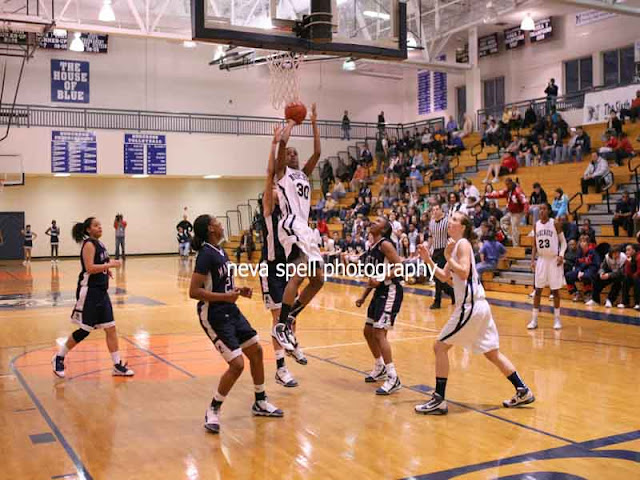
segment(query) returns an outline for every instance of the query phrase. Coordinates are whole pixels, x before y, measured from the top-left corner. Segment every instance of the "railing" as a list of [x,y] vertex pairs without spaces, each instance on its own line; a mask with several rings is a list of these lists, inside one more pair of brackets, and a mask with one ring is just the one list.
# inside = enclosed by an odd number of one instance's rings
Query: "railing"
[[640,202],[640,175],[639,171],[640,167],[640,161],[637,165],[633,166],[632,165],[633,160],[639,158],[638,155],[635,156],[628,159],[628,167],[629,171],[633,173],[635,182],[636,189],[635,194],[636,202]]
[[[578,212],[583,205],[584,205],[584,201],[582,192],[578,192],[569,198],[568,205],[568,209],[569,213],[573,216],[576,225],[578,225],[579,217]],[[571,203],[575,198],[579,198],[580,202],[578,206],[576,208],[572,209],[571,207]]]
[[[242,226],[241,213],[239,209],[236,209],[232,210],[228,210],[225,212],[225,216],[229,219],[229,226],[230,224],[230,214],[234,214],[236,215],[238,230],[237,234],[240,235],[242,234],[243,230]],[[230,228],[229,231],[229,235],[233,234]]]
[[[283,123],[282,118],[270,117],[219,115],[196,113],[181,113],[115,109],[65,107],[61,106],[22,105],[16,104],[12,111],[10,106],[0,107],[0,124],[7,124],[10,119],[12,125],[18,127],[45,127],[68,128],[141,131],[150,132],[169,132],[199,134],[257,135],[272,136],[274,124]],[[387,124],[383,129],[389,137],[398,136],[405,131],[432,127],[437,128],[444,126],[444,117],[404,124]],[[351,122],[351,136],[355,139],[374,138],[380,130],[377,123]],[[341,121],[318,120],[319,133],[322,138],[340,139],[342,135]],[[292,135],[299,137],[314,137],[311,122],[307,121],[293,130]]]
[[224,237],[227,241],[231,235],[231,224],[230,219],[227,215],[223,216],[218,215],[214,217],[224,222],[225,227],[225,233]]
[[606,193],[607,213],[610,214],[612,213],[610,205],[610,189],[614,186],[615,182],[615,177],[613,172],[609,171],[608,173],[604,175],[602,179],[603,189]]
[[[478,110],[477,115],[477,124],[478,128],[490,115],[499,120],[505,108],[510,111],[514,106],[519,111],[523,118],[527,108],[532,105],[537,116],[539,117],[548,113],[552,104],[545,96],[532,99],[498,105],[488,108]],[[584,105],[584,100],[585,94],[600,91],[613,89],[629,85],[629,83],[621,83],[619,84],[604,86],[598,86],[557,97],[554,105],[557,111],[566,111],[582,109]]]

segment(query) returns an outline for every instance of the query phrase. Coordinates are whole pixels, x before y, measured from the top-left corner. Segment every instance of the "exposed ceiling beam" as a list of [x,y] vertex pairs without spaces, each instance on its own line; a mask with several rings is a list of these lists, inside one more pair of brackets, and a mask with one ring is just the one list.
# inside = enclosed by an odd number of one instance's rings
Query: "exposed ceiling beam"
[[171,0],[165,0],[161,7],[159,12],[154,21],[150,29],[151,33],[155,31],[162,17],[163,17],[167,7]]
[[73,21],[56,21],[56,28],[93,33],[109,34],[118,35],[141,38],[151,38],[178,41],[192,40],[191,32],[186,32],[182,34],[165,32],[146,32],[139,29],[111,27],[111,26],[91,24],[84,24]]
[[592,9],[632,16],[640,16],[640,8],[622,3],[612,3],[596,0],[555,0],[558,2],[577,6],[584,8]]
[[127,3],[131,14],[132,14],[136,21],[140,29],[143,33],[147,33],[147,28],[144,23],[135,5],[132,0],[127,0]]

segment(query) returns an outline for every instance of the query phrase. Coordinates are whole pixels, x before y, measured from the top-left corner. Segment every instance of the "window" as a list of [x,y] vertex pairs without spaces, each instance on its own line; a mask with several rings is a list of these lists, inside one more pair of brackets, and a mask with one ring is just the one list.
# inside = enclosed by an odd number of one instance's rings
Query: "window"
[[497,107],[500,108],[505,104],[504,77],[488,79],[483,81],[483,92],[484,108],[489,109]]
[[565,62],[565,86],[567,95],[568,94],[593,87],[593,78],[592,57],[586,57]]
[[627,84],[632,82],[634,73],[634,47],[630,46],[619,49],[607,51],[603,52],[604,85],[609,86],[619,84]]

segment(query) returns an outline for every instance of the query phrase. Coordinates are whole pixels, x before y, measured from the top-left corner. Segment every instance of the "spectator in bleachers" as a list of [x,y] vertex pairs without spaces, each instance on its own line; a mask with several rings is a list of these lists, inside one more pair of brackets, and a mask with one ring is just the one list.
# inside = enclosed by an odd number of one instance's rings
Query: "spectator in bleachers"
[[490,233],[486,239],[483,239],[482,245],[480,249],[480,256],[481,262],[476,265],[477,273],[480,278],[484,272],[491,272],[497,269],[499,260],[506,254],[506,250],[504,246],[496,240],[495,235],[496,234]]
[[519,165],[523,165],[527,167],[532,166],[533,162],[533,151],[532,146],[530,142],[526,137],[519,138],[519,141],[515,153],[517,161]]
[[521,128],[522,124],[522,117],[519,109],[514,105],[511,110],[510,114],[509,123],[509,128],[513,130],[515,129],[516,130]]
[[498,126],[495,120],[493,118],[489,123],[489,124],[485,131],[481,141],[482,148],[488,145],[498,145],[499,141],[498,132]]
[[360,152],[360,163],[363,164],[368,167],[372,165],[373,161],[373,157],[371,151],[370,151],[367,143],[365,142]]
[[[480,227],[483,222],[487,222],[489,217],[488,211],[482,208],[481,204],[478,201],[473,208],[473,212],[472,217],[474,228]],[[468,198],[473,198],[472,196]]]
[[342,140],[345,140],[349,141],[350,139],[350,120],[348,116],[348,111],[346,110],[345,109],[341,124],[342,132]]
[[421,138],[421,150],[426,150],[429,148],[430,144],[432,141],[432,134],[425,128],[423,131]]
[[620,118],[623,125],[625,121],[625,117],[630,117],[634,124],[640,116],[640,90],[636,90],[636,97],[632,100],[631,105],[629,109],[620,109]]
[[445,145],[446,154],[455,156],[460,154],[465,148],[464,142],[460,136],[450,135],[446,147]]
[[569,272],[565,276],[569,293],[574,296],[572,301],[579,301],[584,295],[577,289],[576,285],[577,281],[582,283],[585,296],[590,294],[593,289],[594,283],[598,275],[598,270],[601,263],[601,259],[595,248],[595,245],[589,241],[588,235],[580,235],[578,245],[578,254],[574,268]]
[[[324,211],[326,203],[325,197],[321,196],[315,206],[312,207],[311,212],[311,219],[317,220],[324,217]],[[327,198],[331,197],[331,193],[327,193],[326,196]]]
[[564,194],[563,189],[559,187],[555,190],[554,194],[554,198],[551,206],[552,210],[552,217],[557,218],[568,215],[568,207],[569,201],[567,195]]
[[423,172],[427,169],[425,164],[424,162],[424,158],[421,151],[417,150],[415,150],[413,155],[411,159],[411,165],[417,167],[418,171]]
[[502,217],[500,224],[503,230],[508,231],[509,225],[511,234],[510,238],[514,247],[519,246],[519,227],[522,222],[523,217],[528,214],[529,205],[526,196],[521,188],[510,178],[505,179],[506,188],[502,190],[496,191],[489,195],[489,198],[507,198],[507,214]]
[[558,87],[555,83],[555,79],[551,78],[544,91],[546,98],[546,112],[549,113],[555,109],[558,95]]
[[344,184],[340,181],[336,179],[332,190],[331,195],[334,198],[338,201],[343,198],[345,197],[346,193],[344,186]]
[[623,192],[622,197],[617,203],[615,212],[612,223],[613,224],[614,234],[617,238],[619,235],[619,230],[621,226],[626,230],[629,237],[633,236],[634,228],[633,216],[637,209],[637,206],[635,200],[631,198],[628,192]]
[[[490,201],[492,202],[488,202],[488,209],[487,211],[490,217],[494,217],[499,221],[501,220],[504,215],[503,211],[497,207],[496,202]],[[488,199],[491,196],[487,196]]]
[[452,218],[453,214],[461,210],[462,206],[458,192],[450,192],[447,197],[446,213],[448,218]]
[[384,113],[382,110],[378,116],[377,125],[379,131],[384,132],[386,126],[386,122],[385,118]]
[[476,197],[474,198],[479,199],[481,196],[479,190],[475,186],[470,178],[466,178],[462,181],[464,182],[464,187],[463,194],[465,198],[472,197]]
[[615,136],[619,136],[622,132],[622,123],[616,114],[615,110],[611,110],[609,117],[607,121],[607,131],[611,130],[615,132]]
[[624,308],[631,305],[629,293],[629,289],[633,288],[635,303],[634,310],[640,310],[640,251],[638,245],[634,244],[627,244],[626,251],[627,260],[625,264],[625,276],[623,281],[622,298],[622,303],[618,305],[618,308]]
[[325,264],[333,264],[337,258],[339,258],[340,251],[336,244],[338,237],[338,233],[334,231],[333,238],[330,238],[327,234],[323,235],[322,239],[321,252]]
[[310,227],[312,231],[312,239],[314,243],[320,247],[322,244],[322,236],[327,234],[321,234],[317,226],[317,222],[310,222]]
[[612,285],[605,304],[605,308],[611,308],[616,301],[622,287],[625,274],[625,264],[627,259],[620,245],[614,245],[606,255],[600,266],[599,272],[594,285],[592,299],[585,303],[588,306],[599,306],[600,302],[600,295],[602,291],[607,285]]
[[367,182],[368,178],[368,173],[367,168],[363,165],[359,165],[356,170],[351,181],[351,190],[356,192]]
[[567,250],[565,251],[564,262],[564,270],[565,278],[567,273],[572,271],[575,267],[577,259],[578,253],[577,241],[574,237],[571,240],[567,239]]
[[325,160],[321,170],[320,176],[321,180],[321,188],[323,195],[326,195],[329,190],[329,186],[334,180],[334,175],[332,166],[330,160]]
[[470,115],[469,115],[465,113],[463,117],[463,123],[462,128],[459,132],[458,135],[462,138],[463,138],[467,137],[473,133],[473,122]]
[[417,192],[423,185],[423,178],[421,172],[417,169],[415,165],[412,165],[410,174],[408,179],[407,179],[409,187],[411,192]]
[[326,197],[325,205],[321,214],[318,217],[327,221],[336,216],[339,216],[340,212],[336,199],[332,197],[332,195],[328,193]]
[[529,106],[525,112],[523,123],[523,128],[528,128],[534,126],[537,122],[537,116],[534,108],[534,104],[532,101],[529,105]]
[[510,121],[511,117],[511,114],[507,107],[504,107],[500,122],[503,126],[509,128]]
[[619,137],[616,147],[614,150],[616,165],[620,166],[624,164],[625,159],[632,158],[635,154],[632,144],[630,142],[626,133],[622,132]]
[[389,216],[389,222],[392,232],[390,237],[392,241],[396,246],[396,249],[399,245],[400,236],[401,236],[403,232],[402,226],[396,217],[396,214],[392,212]]
[[591,160],[585,171],[581,180],[581,188],[583,194],[588,194],[588,186],[595,186],[597,194],[601,192],[604,185],[605,176],[609,173],[609,166],[606,160],[594,152],[592,154]]
[[530,224],[535,225],[538,220],[539,215],[539,211],[540,205],[544,204],[548,204],[547,194],[538,182],[533,183],[533,191],[530,197],[529,203],[530,205],[529,212],[532,218]]
[[559,220],[562,226],[564,236],[567,241],[571,240],[575,240],[577,242],[579,236],[578,231],[578,227],[575,222],[569,221],[567,215],[563,215],[558,217]]
[[637,241],[640,245],[640,203],[639,201],[635,213],[633,217],[634,225],[634,235],[636,235]]
[[578,237],[585,235],[588,237],[590,243],[596,244],[596,235],[595,231],[591,225],[591,221],[586,217],[583,221],[582,225],[579,226],[578,231]]
[[324,218],[317,220],[317,228],[321,235],[328,234],[329,234],[329,229],[327,223],[327,222]]
[[375,153],[376,158],[375,173],[380,173],[384,171],[385,165],[387,160],[388,150],[388,142],[385,134],[378,132],[376,136]]
[[349,166],[346,164],[342,158],[339,158],[337,167],[335,173],[335,177],[336,181],[346,182],[350,182],[351,178]]
[[237,262],[236,263],[240,264],[241,254],[243,253],[247,253],[247,257],[249,262],[251,262],[253,252],[255,249],[255,245],[253,237],[253,231],[254,230],[250,229],[244,232],[240,241],[240,245],[236,249],[235,253]]
[[511,153],[507,153],[502,156],[500,163],[496,163],[489,165],[486,176],[482,181],[482,183],[488,183],[490,180],[493,184],[499,182],[498,177],[500,176],[512,174],[516,171],[518,167],[518,163],[515,156]]
[[550,145],[551,149],[551,164],[558,164],[562,162],[563,158],[564,145],[563,141],[557,132],[553,132],[551,141]]
[[456,121],[454,120],[453,116],[450,115],[448,121],[446,125],[446,132],[451,133],[458,130],[458,125]]
[[585,153],[590,153],[591,149],[591,140],[588,134],[584,131],[583,127],[580,126],[576,128],[575,137],[572,137],[573,143],[570,142],[570,146],[568,150],[568,161],[571,161],[575,154],[576,162],[581,162]]
[[409,241],[410,249],[410,254],[412,255],[417,251],[417,246],[420,242],[419,241],[419,232],[415,223],[413,222],[409,224],[407,236]]

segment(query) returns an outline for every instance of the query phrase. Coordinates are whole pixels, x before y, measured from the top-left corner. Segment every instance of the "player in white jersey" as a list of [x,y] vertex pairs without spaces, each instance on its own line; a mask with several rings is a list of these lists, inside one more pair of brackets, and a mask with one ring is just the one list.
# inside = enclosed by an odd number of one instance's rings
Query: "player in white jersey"
[[468,216],[456,211],[449,220],[448,229],[450,240],[445,252],[447,262],[444,268],[439,268],[433,260],[426,245],[421,245],[418,250],[422,258],[442,281],[452,283],[455,291],[455,311],[440,333],[434,345],[436,360],[436,388],[431,400],[423,404],[414,406],[416,413],[442,415],[448,413],[445,392],[449,369],[448,350],[455,345],[471,349],[476,353],[481,353],[499,369],[515,387],[516,393],[512,398],[503,402],[504,407],[509,408],[531,403],[535,400],[532,391],[524,384],[510,360],[499,351],[499,335],[483,288],[479,281],[470,240],[473,234],[473,226]]
[[567,243],[561,225],[550,217],[551,208],[547,203],[539,206],[539,219],[534,226],[534,240],[532,251],[531,269],[535,272],[534,283],[535,293],[531,320],[527,327],[529,329],[536,329],[538,325],[538,318],[542,289],[548,286],[552,292],[554,303],[554,320],[553,329],[562,329],[560,317],[560,290],[565,284],[564,269],[563,264]]
[[[279,223],[278,237],[285,250],[288,264],[295,264],[297,272],[288,280],[283,296],[279,322],[273,329],[273,337],[288,351],[294,351],[298,343],[291,327],[297,316],[313,298],[323,286],[323,263],[319,248],[314,239],[313,232],[308,223],[310,209],[311,187],[309,179],[317,164],[321,151],[319,131],[317,125],[317,112],[315,103],[313,103],[310,117],[314,135],[314,152],[301,170],[300,168],[297,149],[286,146],[295,123],[290,119],[281,134],[275,172],[276,174],[279,202],[283,215]],[[296,300],[297,293],[305,278],[309,278],[309,282]]]

